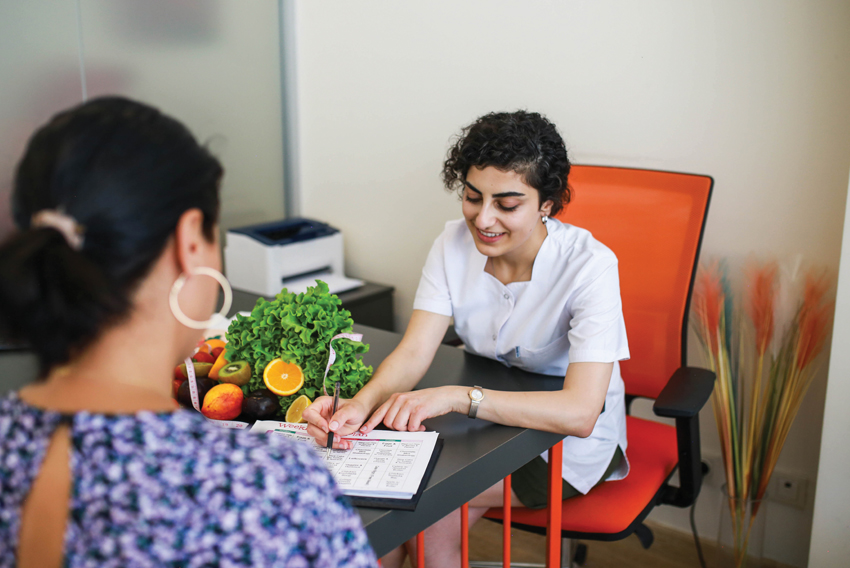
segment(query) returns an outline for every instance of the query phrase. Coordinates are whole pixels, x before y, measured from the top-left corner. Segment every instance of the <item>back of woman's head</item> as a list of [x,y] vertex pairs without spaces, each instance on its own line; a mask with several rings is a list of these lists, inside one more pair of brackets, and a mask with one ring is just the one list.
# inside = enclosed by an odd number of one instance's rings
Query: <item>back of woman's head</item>
[[[202,147],[182,124],[151,107],[119,97],[100,98],[60,113],[34,134],[17,169],[12,198],[13,217],[19,230],[0,246],[0,335],[8,341],[28,344],[40,358],[42,375],[84,349],[105,327],[118,322],[129,313],[132,294],[159,257],[185,211],[196,207],[203,212],[205,236],[212,241],[219,210],[218,183],[222,174],[221,164]],[[69,231],[57,228],[61,223],[32,222],[46,216],[69,222],[79,231],[80,242]]]
[[570,200],[571,195],[568,183],[568,177],[571,166],[564,141],[553,123],[538,113],[519,110],[514,112],[490,113],[479,118],[473,123],[465,127],[449,151],[443,168],[442,177],[446,188],[451,191],[461,191],[470,167],[484,168],[491,166],[503,171],[512,171],[520,174],[528,185],[538,190],[541,204],[552,199],[551,215],[556,215]]

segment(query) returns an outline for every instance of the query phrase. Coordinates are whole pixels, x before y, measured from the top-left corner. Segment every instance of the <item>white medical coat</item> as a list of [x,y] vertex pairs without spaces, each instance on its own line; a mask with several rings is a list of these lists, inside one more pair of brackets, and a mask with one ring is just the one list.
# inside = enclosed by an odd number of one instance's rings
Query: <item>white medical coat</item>
[[[530,281],[503,284],[484,270],[487,257],[479,252],[464,219],[447,222],[445,229],[434,243],[424,266],[413,308],[453,317],[456,332],[469,352],[497,360],[506,365],[563,379],[570,362],[613,362],[614,366],[605,401],[605,408],[588,438],[569,436],[564,439],[562,478],[582,493],[586,493],[601,479],[618,445],[625,452],[627,447],[624,390],[618,361],[630,358],[620,296],[617,258],[612,251],[592,237],[589,231],[550,219],[546,225],[548,234],[536,256]],[[627,458],[609,479],[621,479],[627,475],[629,467]]]

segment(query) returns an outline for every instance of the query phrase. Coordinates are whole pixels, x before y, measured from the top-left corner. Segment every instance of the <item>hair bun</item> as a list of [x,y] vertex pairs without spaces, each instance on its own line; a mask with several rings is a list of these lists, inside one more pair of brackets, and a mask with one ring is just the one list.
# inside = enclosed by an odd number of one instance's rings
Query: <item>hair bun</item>
[[67,362],[79,346],[92,340],[104,324],[125,309],[122,301],[101,270],[83,255],[69,247],[64,235],[53,227],[27,229],[15,234],[0,246],[0,314],[0,335],[8,342],[27,345],[35,351],[40,361],[42,376],[54,365]]

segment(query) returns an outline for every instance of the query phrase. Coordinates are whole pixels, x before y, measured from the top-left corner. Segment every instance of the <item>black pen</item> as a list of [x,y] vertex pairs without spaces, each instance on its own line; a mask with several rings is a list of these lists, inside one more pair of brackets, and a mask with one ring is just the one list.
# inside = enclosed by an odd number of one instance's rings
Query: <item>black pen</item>
[[[337,381],[335,384],[335,390],[333,403],[332,414],[331,419],[337,410],[339,397],[340,383]],[[327,454],[329,457],[330,450],[333,448],[334,432],[329,430],[327,445],[328,450]]]

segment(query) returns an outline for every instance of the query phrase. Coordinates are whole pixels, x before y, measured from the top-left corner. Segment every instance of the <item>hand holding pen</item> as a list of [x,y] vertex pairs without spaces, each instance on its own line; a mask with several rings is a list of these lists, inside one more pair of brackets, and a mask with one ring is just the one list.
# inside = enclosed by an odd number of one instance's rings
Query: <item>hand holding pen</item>
[[[337,412],[339,397],[340,386],[340,382],[336,381],[334,389],[334,394],[332,410],[331,417]],[[327,444],[327,450],[326,457],[329,456],[330,452],[333,447],[334,435],[334,431],[329,431],[328,435]]]

